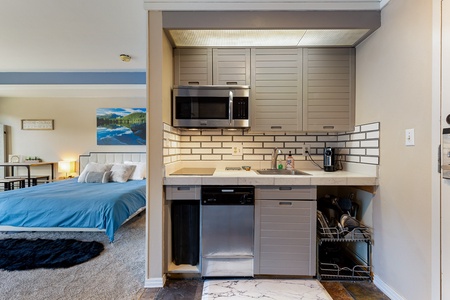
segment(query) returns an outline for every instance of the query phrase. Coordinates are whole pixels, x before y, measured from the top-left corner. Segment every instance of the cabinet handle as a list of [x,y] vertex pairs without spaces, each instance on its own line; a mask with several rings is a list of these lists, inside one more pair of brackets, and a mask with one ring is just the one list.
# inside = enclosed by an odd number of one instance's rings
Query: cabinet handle
[[196,82],[190,81],[189,81],[188,84],[191,85],[198,85],[201,83],[197,81]]
[[279,190],[292,190],[292,187],[279,187]]
[[181,191],[184,190],[190,190],[190,187],[177,187],[177,190]]
[[279,205],[287,206],[285,205],[291,206],[292,204],[292,202],[288,202],[284,201],[285,202],[279,202]]
[[239,83],[235,82],[226,82],[226,85],[236,85]]
[[322,129],[334,129],[335,126],[333,125],[326,125],[322,127],[324,128]]
[[282,129],[282,126],[271,126],[271,129]]

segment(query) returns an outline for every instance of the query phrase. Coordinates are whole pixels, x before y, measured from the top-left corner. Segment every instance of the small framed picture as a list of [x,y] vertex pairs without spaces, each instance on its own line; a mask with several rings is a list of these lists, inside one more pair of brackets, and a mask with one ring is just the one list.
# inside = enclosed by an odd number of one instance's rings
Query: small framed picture
[[53,130],[54,128],[54,120],[52,119],[22,119],[22,130]]

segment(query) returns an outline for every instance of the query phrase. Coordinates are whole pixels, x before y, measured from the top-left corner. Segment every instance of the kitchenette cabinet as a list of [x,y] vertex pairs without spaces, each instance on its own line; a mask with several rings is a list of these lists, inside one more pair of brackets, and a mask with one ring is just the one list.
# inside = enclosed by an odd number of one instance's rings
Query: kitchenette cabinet
[[234,49],[222,48],[215,49],[209,48],[182,48],[178,49],[174,49],[174,79],[175,85],[250,85],[250,49],[242,49],[238,48]]
[[174,79],[175,85],[212,85],[212,48],[182,48],[180,49],[174,49]]
[[255,189],[255,275],[283,275],[316,276],[316,271],[316,192],[316,186],[260,186]]
[[270,132],[302,131],[302,69],[301,65],[302,61],[302,48],[278,49],[252,49],[251,104],[252,102],[251,127],[252,131]]
[[219,48],[217,49],[213,49],[213,85],[250,85],[250,49],[235,49]]
[[303,48],[303,130],[307,131],[320,132],[324,131],[331,132],[338,132],[353,131],[355,123],[355,48]]
[[201,186],[180,185],[178,186],[165,186],[165,193],[166,197],[165,206],[166,210],[165,227],[166,244],[167,270],[170,273],[199,273],[200,263],[200,196]]
[[214,48],[200,48],[186,49],[174,49],[174,85],[251,85],[251,130],[257,132],[343,132],[353,130],[355,123],[355,48]]

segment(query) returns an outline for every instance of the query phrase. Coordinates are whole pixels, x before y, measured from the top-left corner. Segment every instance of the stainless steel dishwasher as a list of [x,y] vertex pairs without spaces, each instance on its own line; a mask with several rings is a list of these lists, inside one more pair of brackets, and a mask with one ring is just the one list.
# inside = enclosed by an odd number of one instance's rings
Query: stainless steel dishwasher
[[254,259],[254,186],[203,186],[201,194],[201,266],[203,277],[253,277]]

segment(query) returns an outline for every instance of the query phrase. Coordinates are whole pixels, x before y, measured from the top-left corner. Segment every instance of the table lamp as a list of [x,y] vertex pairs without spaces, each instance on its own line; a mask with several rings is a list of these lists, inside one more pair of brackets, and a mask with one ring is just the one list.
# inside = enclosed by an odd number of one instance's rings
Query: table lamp
[[[65,173],[66,173],[65,179],[66,178],[68,178],[68,174],[75,172],[75,161],[59,161],[58,164],[58,172]],[[71,175],[70,177],[72,177]]]

